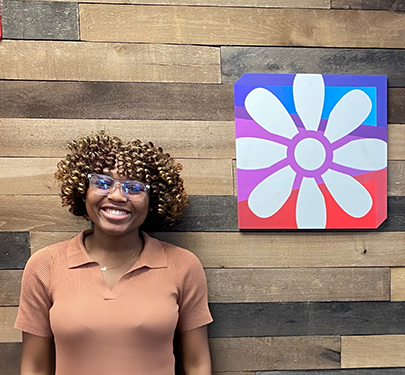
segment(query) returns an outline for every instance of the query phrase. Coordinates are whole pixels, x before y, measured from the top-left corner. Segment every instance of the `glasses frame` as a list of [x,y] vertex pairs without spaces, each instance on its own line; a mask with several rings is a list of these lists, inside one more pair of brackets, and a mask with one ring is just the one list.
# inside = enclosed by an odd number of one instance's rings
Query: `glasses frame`
[[[94,173],[89,173],[87,177],[88,177],[89,181],[89,187],[94,193],[98,195],[107,196],[111,194],[116,190],[117,184],[121,185],[120,186],[120,192],[123,197],[131,201],[139,201],[143,200],[150,188],[150,185],[136,180],[132,180],[118,181],[111,177],[106,175]],[[114,183],[113,189],[111,192],[110,189],[101,191],[94,187],[94,183],[92,181],[92,177],[103,178],[111,179]],[[136,195],[132,195],[128,194],[125,190],[125,184],[130,182],[135,182],[143,186],[144,186],[144,191],[141,191],[141,194]]]

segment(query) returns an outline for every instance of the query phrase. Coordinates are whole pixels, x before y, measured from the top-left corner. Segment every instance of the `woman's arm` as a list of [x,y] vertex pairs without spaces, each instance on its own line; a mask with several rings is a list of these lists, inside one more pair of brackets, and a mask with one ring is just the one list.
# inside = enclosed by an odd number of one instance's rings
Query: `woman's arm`
[[211,375],[211,362],[208,342],[207,329],[207,325],[199,328],[188,331],[180,332],[184,368],[186,375]]
[[52,375],[55,373],[54,368],[54,344],[53,337],[42,337],[23,332],[23,338],[22,355],[20,375]]

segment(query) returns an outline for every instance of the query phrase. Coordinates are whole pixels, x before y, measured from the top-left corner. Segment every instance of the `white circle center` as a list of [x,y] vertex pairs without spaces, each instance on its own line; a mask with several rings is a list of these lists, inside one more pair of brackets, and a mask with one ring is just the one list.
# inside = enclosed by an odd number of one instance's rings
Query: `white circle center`
[[294,153],[295,159],[299,166],[304,169],[309,170],[315,170],[319,168],[324,163],[326,156],[326,152],[324,147],[321,142],[313,138],[307,138],[300,141],[296,146]]

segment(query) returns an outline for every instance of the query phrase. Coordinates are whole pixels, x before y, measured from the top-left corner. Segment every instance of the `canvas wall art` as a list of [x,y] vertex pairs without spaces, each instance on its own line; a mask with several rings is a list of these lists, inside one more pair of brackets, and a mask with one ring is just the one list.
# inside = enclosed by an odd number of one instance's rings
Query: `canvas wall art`
[[333,229],[376,228],[386,219],[387,211],[387,85],[386,76],[298,74],[262,74],[246,73],[234,85],[235,103],[236,155],[239,229]]

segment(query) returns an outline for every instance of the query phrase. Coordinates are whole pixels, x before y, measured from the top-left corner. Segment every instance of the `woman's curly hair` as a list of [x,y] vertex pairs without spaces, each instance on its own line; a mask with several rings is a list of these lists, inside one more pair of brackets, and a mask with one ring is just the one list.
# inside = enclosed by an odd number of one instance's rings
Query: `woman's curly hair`
[[69,211],[75,215],[89,219],[86,209],[84,199],[89,184],[88,179],[88,173],[95,173],[101,174],[105,168],[111,170],[117,167],[118,176],[124,176],[144,182],[150,185],[149,196],[150,201],[148,215],[141,227],[144,230],[157,230],[163,226],[172,225],[177,217],[181,215],[187,204],[187,197],[180,174],[182,168],[181,164],[175,162],[169,154],[163,152],[162,147],[155,147],[152,142],[144,143],[139,140],[124,143],[121,139],[101,133],[93,136],[83,137],[68,144],[70,153],[57,164],[58,170],[55,174],[56,179],[61,183],[61,190],[62,206],[70,206]]

